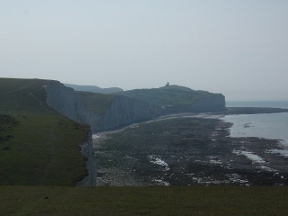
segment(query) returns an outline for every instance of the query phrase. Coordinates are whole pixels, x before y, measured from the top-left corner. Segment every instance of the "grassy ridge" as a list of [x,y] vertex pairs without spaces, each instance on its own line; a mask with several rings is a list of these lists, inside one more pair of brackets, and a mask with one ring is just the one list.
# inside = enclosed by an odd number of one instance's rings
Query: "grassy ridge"
[[155,215],[159,216],[164,215],[208,215],[212,216],[217,215],[225,216],[238,215],[269,216],[275,215],[282,216],[287,215],[288,211],[288,188],[284,187],[225,187],[221,186],[197,187],[110,187],[84,188],[56,187],[36,187],[2,186],[0,189],[0,215],[6,216],[23,215],[59,215],[63,216],[90,215],[95,215],[99,216],[104,215]]
[[145,89],[138,89],[127,91],[122,92],[118,94],[138,99],[159,107],[168,106],[177,106],[190,104],[202,98],[208,97],[213,94],[205,91],[195,91],[186,87],[177,86],[171,85],[173,86],[167,86],[159,88]]
[[107,94],[112,94],[114,93],[123,91],[124,90],[118,87],[103,88],[97,87],[99,86],[82,85],[68,84],[64,84],[65,86],[73,88],[75,91],[88,92],[96,93]]
[[86,141],[89,127],[84,125],[80,125],[57,113],[46,104],[46,92],[42,85],[47,85],[47,81],[34,79],[0,79],[0,145],[0,184],[10,185],[34,185],[38,184],[45,185],[75,185],[78,180],[86,175],[85,162],[85,158],[80,152],[80,145]]
[[52,109],[46,104],[46,92],[43,86],[47,84],[48,81],[44,80],[32,79],[20,79],[0,78],[0,112],[9,113],[39,113],[46,114],[49,110],[51,113]]
[[145,89],[138,89],[120,92],[115,94],[103,94],[95,93],[80,91],[76,92],[77,98],[81,100],[91,111],[100,114],[104,114],[109,108],[117,95],[127,96],[128,97],[143,101],[147,103],[158,107],[162,107],[166,109],[171,109],[180,106],[186,105],[190,105],[203,98],[209,97],[214,95],[210,93],[205,91],[196,91],[189,88],[174,85],[172,86],[167,86],[159,88]]

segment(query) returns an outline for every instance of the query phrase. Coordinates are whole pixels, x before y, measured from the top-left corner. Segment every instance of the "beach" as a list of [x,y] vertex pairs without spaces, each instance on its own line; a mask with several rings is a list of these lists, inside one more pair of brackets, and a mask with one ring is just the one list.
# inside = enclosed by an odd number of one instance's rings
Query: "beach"
[[200,116],[190,115],[186,115],[181,117],[169,118],[143,123],[136,124],[116,132],[107,132],[94,139],[94,144],[98,175],[98,185],[138,186],[159,185],[167,186],[174,185],[195,185],[199,184],[210,185],[241,185],[245,186],[258,185],[288,185],[288,170],[287,166],[288,159],[278,152],[284,149],[280,141],[275,139],[268,139],[253,137],[229,137],[230,129],[233,124],[220,119],[216,115],[209,119],[209,115]]

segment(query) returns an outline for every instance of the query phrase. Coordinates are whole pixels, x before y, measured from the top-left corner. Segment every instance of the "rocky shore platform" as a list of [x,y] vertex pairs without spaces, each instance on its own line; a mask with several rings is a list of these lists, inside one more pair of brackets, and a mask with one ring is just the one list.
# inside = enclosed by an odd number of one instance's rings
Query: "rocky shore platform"
[[255,185],[284,186],[288,185],[288,158],[276,152],[278,152],[284,149],[279,140],[271,140],[254,137],[235,138],[229,137],[229,129],[232,124],[228,122],[225,122],[216,117],[212,118],[203,116],[177,116],[179,117],[165,118],[139,124],[133,125],[115,133],[111,132],[94,135],[94,147],[97,164],[97,185],[138,186],[146,186],[161,185],[166,186],[183,185],[233,185],[250,186]]

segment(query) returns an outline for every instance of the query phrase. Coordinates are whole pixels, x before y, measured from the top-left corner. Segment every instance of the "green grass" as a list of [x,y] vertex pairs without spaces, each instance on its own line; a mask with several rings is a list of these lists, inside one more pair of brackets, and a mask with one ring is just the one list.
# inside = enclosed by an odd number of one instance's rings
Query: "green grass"
[[86,92],[76,92],[76,94],[77,98],[81,100],[88,108],[91,111],[99,114],[103,114],[108,110],[116,96],[115,95],[105,94],[94,93]]
[[35,113],[35,112],[39,113],[46,114],[47,112],[52,110],[46,103],[46,92],[43,86],[49,82],[45,80],[31,79],[18,79],[0,78],[0,112],[5,113]]
[[[35,115],[30,115],[24,116],[16,116],[14,117],[19,123],[5,132],[14,138],[0,142],[0,184],[26,184],[31,185],[35,184],[50,185],[75,185],[77,181],[86,174],[85,165],[85,159],[80,152],[80,145],[85,141],[89,129],[87,126],[79,125],[64,117],[55,115],[45,116]],[[4,127],[2,123],[2,128]]]
[[61,187],[46,187],[2,186],[0,189],[0,215],[11,216],[45,215],[60,216],[97,215],[155,215],[159,216],[178,215],[207,215],[212,216],[216,215],[227,216],[235,215],[272,216],[278,215],[279,216],[288,214],[288,188],[284,187],[228,187],[224,186],[194,187],[109,187],[83,188]]
[[46,92],[43,86],[49,81],[35,79],[31,80],[27,79],[8,79],[0,78],[0,143],[0,184],[7,185],[75,185],[78,180],[85,176],[87,172],[85,168],[85,158],[80,152],[80,145],[84,143],[90,130],[88,126],[79,124],[61,115],[49,107],[46,103]]
[[159,107],[168,106],[176,106],[192,104],[198,100],[202,98],[208,97],[214,94],[204,91],[195,91],[191,89],[185,87],[175,86],[170,86],[166,87],[147,89],[138,89],[127,91],[122,92],[118,94],[138,99]]

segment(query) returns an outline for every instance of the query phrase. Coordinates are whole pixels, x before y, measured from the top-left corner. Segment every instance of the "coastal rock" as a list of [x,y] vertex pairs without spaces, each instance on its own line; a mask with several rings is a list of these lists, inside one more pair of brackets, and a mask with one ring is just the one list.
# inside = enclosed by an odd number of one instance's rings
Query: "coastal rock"
[[90,132],[88,136],[88,140],[82,145],[81,146],[81,150],[82,154],[86,156],[88,160],[87,160],[86,164],[86,168],[88,172],[88,175],[77,184],[79,186],[92,187],[96,186],[97,173],[96,168],[96,160],[94,154],[92,137],[92,133]]
[[177,113],[196,112],[196,113],[203,112],[209,112],[222,111],[226,109],[225,100],[225,96],[221,94],[214,94],[210,96],[205,98],[199,99],[196,103],[178,106],[173,108],[168,111],[171,113]]

